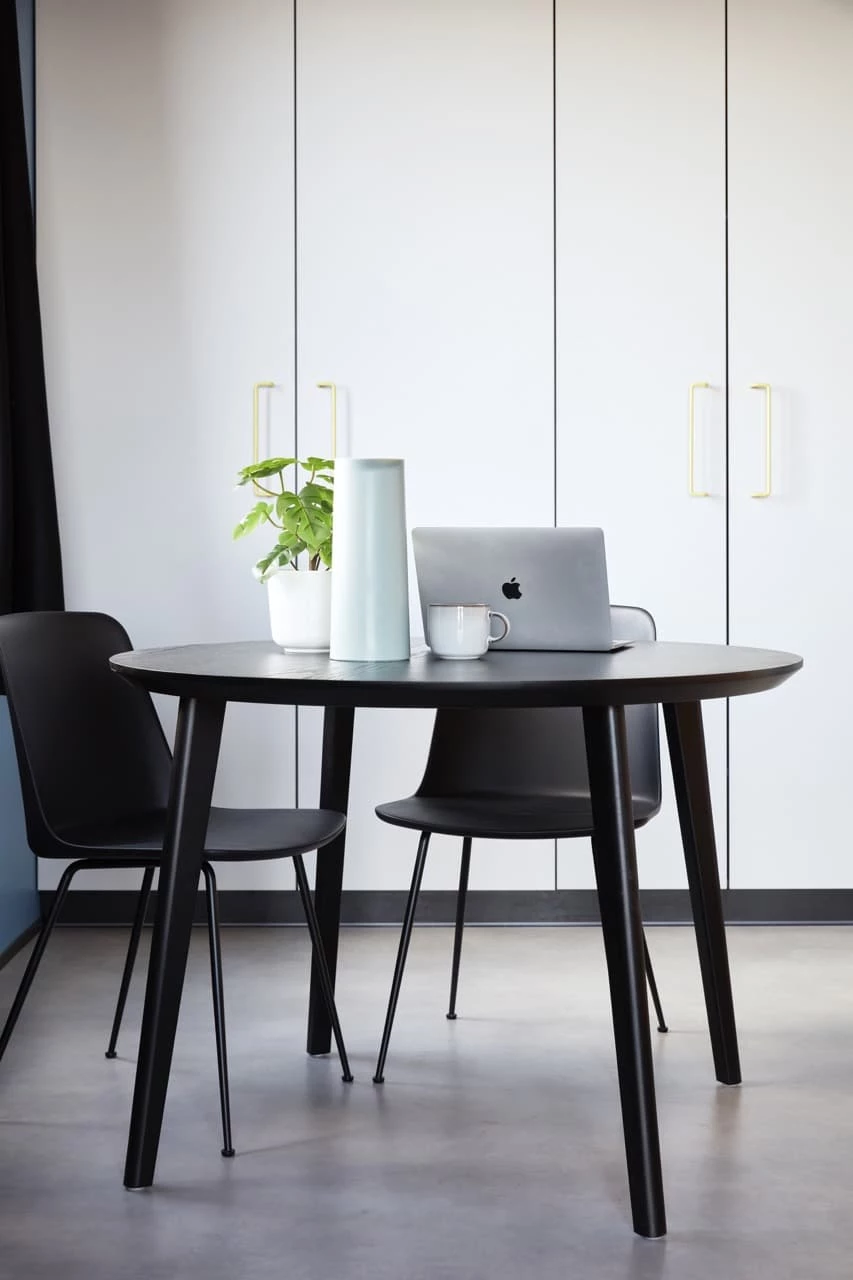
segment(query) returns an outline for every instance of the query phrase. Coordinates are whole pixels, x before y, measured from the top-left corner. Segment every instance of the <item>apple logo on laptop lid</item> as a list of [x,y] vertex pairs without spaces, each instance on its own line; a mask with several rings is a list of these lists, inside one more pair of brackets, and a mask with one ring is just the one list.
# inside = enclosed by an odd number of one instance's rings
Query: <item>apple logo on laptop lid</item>
[[514,600],[522,598],[522,592],[519,584],[514,575],[510,580],[503,583],[501,589],[505,598],[509,600]]

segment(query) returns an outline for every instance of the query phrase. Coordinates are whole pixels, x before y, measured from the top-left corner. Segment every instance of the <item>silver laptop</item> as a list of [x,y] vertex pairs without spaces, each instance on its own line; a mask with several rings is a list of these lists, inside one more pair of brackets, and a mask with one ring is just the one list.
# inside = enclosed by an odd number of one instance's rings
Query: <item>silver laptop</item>
[[613,644],[603,530],[596,528],[455,528],[421,527],[411,530],[425,637],[428,643],[427,607],[435,603],[483,603],[506,614],[512,626],[508,637],[496,647],[518,650],[556,650],[609,651],[625,646]]

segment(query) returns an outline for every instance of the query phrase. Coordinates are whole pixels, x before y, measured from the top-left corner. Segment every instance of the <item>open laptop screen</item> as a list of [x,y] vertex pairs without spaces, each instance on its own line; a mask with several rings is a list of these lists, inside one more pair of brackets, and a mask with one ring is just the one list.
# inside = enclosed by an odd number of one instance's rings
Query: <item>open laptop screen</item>
[[613,647],[603,530],[596,528],[456,528],[418,527],[411,531],[424,629],[427,636],[427,610],[430,603],[485,604],[506,614],[512,624],[510,634],[498,647],[511,649],[608,651]]

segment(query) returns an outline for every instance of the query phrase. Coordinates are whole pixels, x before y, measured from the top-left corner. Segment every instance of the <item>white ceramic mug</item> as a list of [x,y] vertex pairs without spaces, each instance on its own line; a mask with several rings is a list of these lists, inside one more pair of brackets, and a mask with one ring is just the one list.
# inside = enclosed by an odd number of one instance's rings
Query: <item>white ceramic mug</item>
[[[510,631],[510,622],[504,614],[491,610],[486,604],[430,604],[428,608],[428,642],[433,653],[444,659],[476,659],[486,653],[490,645],[506,638]],[[491,618],[497,618],[503,625],[503,631],[495,637],[491,633]]]

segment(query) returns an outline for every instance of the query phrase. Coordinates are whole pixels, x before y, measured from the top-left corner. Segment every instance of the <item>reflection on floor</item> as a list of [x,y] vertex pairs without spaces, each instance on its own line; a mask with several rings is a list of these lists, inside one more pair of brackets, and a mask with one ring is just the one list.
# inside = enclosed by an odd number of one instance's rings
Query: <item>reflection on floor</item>
[[[631,1232],[603,954],[597,929],[471,929],[466,937],[457,1022],[444,1019],[450,960],[450,931],[421,928],[415,935],[383,1088],[370,1083],[397,939],[394,930],[348,930],[342,939],[339,1001],[357,1082],[344,1086],[334,1058],[311,1060],[303,1053],[308,953],[304,933],[297,929],[227,930],[224,945],[236,1160],[222,1160],[205,936],[196,930],[154,1191],[129,1194],[120,1186],[143,983],[134,984],[118,1061],[103,1058],[126,936],[117,931],[63,930],[57,935],[0,1071],[0,1277],[162,1279],[441,1280],[445,1277],[547,1280],[760,1280],[833,1280],[850,1274],[853,1231],[853,928],[730,929],[730,943],[745,1085],[730,1090],[714,1082],[692,934],[685,928],[650,929],[649,940],[672,1032],[654,1039],[670,1236],[663,1242],[640,1241]],[[19,955],[0,975],[0,1011],[5,1014],[25,957]]]

